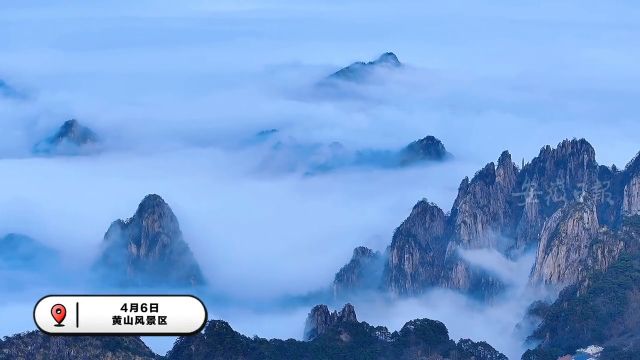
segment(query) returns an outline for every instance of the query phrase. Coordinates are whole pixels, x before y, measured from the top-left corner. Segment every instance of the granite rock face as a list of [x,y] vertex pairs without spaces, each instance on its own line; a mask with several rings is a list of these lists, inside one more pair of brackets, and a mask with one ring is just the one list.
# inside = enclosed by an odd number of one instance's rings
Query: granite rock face
[[512,194],[518,172],[517,168],[511,159],[511,155],[506,151],[501,154],[497,166],[493,163],[488,164],[474,176],[470,182],[466,177],[460,185],[457,197],[451,211],[451,219],[453,238],[460,247],[467,249],[494,248],[504,250],[513,245],[502,242],[504,237],[510,236],[513,216],[512,202],[513,194]]
[[37,143],[33,149],[34,153],[41,155],[77,155],[90,153],[98,150],[99,140],[97,134],[87,127],[82,125],[74,118],[63,123],[61,127],[51,136]]
[[443,264],[448,242],[446,237],[447,217],[438,206],[423,199],[415,205],[409,217],[396,229],[390,246],[388,250],[388,261],[385,270],[385,287],[398,294],[411,295],[419,293],[422,289],[439,284],[442,276]]
[[116,285],[152,287],[162,286],[179,287],[195,286],[204,284],[204,279],[200,269],[188,245],[184,240],[176,217],[167,203],[159,195],[148,195],[143,199],[133,217],[126,220],[118,220],[112,223],[104,237],[104,249],[100,258],[96,264],[96,270],[107,281]]
[[584,199],[590,192],[598,186],[598,177],[599,169],[595,159],[595,149],[584,139],[561,142],[555,149],[548,146],[543,147],[537,157],[523,167],[514,190],[518,197],[519,202],[515,208],[515,228],[516,248],[524,248],[533,247],[537,245],[544,222],[560,208]]
[[624,180],[622,181],[623,191],[623,207],[622,212],[624,216],[631,216],[640,214],[640,152],[627,166],[623,174]]
[[[558,209],[545,223],[538,248],[535,265],[531,275],[531,282],[562,286],[577,283],[585,278],[591,272],[596,269],[605,269],[611,261],[616,259],[625,244],[608,238],[605,231],[600,231],[595,204],[589,201]],[[603,240],[595,244],[594,239],[599,238]]]

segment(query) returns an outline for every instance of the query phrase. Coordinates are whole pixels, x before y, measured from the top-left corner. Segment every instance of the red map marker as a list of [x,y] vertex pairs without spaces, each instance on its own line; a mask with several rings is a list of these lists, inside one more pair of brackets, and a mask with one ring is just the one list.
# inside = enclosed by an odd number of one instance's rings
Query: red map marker
[[57,325],[53,325],[59,327],[65,326],[62,323],[64,320],[66,316],[66,307],[60,304],[57,304],[52,307],[51,312],[52,315],[54,319],[57,323]]

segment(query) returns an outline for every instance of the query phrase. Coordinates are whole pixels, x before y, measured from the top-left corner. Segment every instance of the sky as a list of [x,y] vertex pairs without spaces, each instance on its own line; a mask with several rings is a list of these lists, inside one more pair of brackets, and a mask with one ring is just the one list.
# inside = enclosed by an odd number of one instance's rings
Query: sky
[[[0,77],[21,95],[0,98],[0,174],[0,233],[22,232],[58,249],[69,267],[82,269],[93,263],[110,222],[131,216],[140,200],[148,193],[158,193],[170,204],[211,286],[221,293],[257,303],[287,295],[301,294],[327,286],[340,266],[347,262],[355,245],[365,245],[381,251],[390,243],[391,235],[416,202],[425,197],[449,211],[461,179],[497,159],[502,150],[510,150],[517,165],[534,157],[542,146],[575,137],[586,137],[595,148],[599,163],[623,166],[638,152],[638,106],[640,7],[628,0],[605,3],[593,1],[453,2],[295,1],[103,1],[99,5],[69,1],[0,1]],[[446,163],[400,169],[346,169],[310,177],[299,171],[265,171],[262,166],[270,147],[251,144],[258,131],[277,128],[285,141],[298,144],[328,144],[337,141],[349,149],[397,149],[428,134],[440,138],[456,159]],[[105,146],[99,154],[75,157],[33,157],[31,147],[71,117],[98,132]],[[329,96],[318,92],[315,84],[325,76],[355,61],[370,61],[385,51],[393,51],[406,66],[400,73],[379,74],[372,82]],[[252,308],[219,312],[246,332],[266,336],[291,336],[294,321],[301,327],[306,309],[257,314]],[[406,322],[438,300],[430,296],[410,303],[405,316],[390,316],[389,325]],[[29,308],[22,297],[0,303],[0,313],[13,313],[14,307]],[[25,330],[29,322],[4,329],[5,333]],[[269,330],[274,316],[283,320],[281,328]],[[375,311],[365,310],[365,320],[375,323]],[[308,161],[293,150],[290,161]],[[463,323],[455,333],[465,336]]]

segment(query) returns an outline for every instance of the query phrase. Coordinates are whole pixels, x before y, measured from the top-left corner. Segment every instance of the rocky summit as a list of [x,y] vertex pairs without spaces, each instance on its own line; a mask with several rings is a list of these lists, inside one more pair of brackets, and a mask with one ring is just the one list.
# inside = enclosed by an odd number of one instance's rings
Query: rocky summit
[[421,139],[414,141],[401,150],[399,156],[399,161],[400,165],[409,165],[415,163],[426,161],[442,161],[451,157],[451,155],[446,149],[444,145],[440,140],[433,136],[429,135]]
[[[640,161],[637,156],[621,171],[615,166],[598,165],[593,147],[583,138],[562,141],[557,147],[545,146],[534,159],[520,167],[516,166],[508,151],[503,152],[496,163],[489,163],[472,177],[463,179],[451,210],[446,213],[435,204],[423,200],[417,203],[405,221],[396,229],[387,252],[380,288],[401,295],[417,295],[434,286],[456,289],[482,297],[493,296],[505,286],[493,275],[472,266],[458,254],[460,249],[495,249],[508,257],[515,258],[528,251],[537,249],[535,264],[531,274],[531,285],[544,284],[559,288],[584,281],[591,272],[606,270],[626,248],[625,240],[620,236],[625,219],[640,213]],[[350,277],[342,276],[332,287],[351,291],[372,286],[353,280],[367,277],[360,275]]]
[[139,205],[133,217],[126,220],[118,220],[112,223],[104,237],[102,254],[95,265],[95,270],[106,282],[119,286],[164,287],[184,287],[202,285],[204,281],[201,271],[188,245],[184,240],[176,217],[170,207],[160,196],[152,194],[145,197]]
[[72,119],[64,122],[54,134],[42,140],[35,145],[33,149],[34,153],[42,155],[76,155],[89,153],[97,150],[98,142],[98,136],[89,128],[80,124],[77,120]]
[[337,80],[355,82],[360,82],[368,80],[376,70],[385,69],[394,69],[402,67],[402,64],[394,53],[390,52],[386,52],[378,57],[377,59],[369,62],[356,62],[331,74],[328,78],[330,80]]
[[331,312],[326,305],[318,305],[313,308],[312,309],[308,316],[305,324],[304,337],[305,340],[312,340],[326,333],[330,329],[340,324],[352,322],[357,322],[357,319],[354,307],[350,304],[346,304],[342,310],[338,312],[336,311]]

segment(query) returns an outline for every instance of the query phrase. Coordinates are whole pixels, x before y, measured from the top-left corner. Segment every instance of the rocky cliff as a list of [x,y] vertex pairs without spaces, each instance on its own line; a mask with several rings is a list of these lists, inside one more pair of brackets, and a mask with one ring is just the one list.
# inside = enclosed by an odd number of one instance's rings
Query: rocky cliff
[[395,293],[409,295],[417,293],[422,289],[439,284],[442,276],[443,264],[448,244],[446,235],[447,217],[438,206],[423,199],[414,206],[410,215],[394,232],[392,242],[388,250],[388,261],[384,271],[384,286]]
[[148,195],[143,199],[133,217],[126,220],[118,220],[112,223],[104,237],[104,249],[95,267],[100,276],[106,281],[115,285],[152,287],[159,286],[194,286],[204,284],[204,279],[197,263],[188,245],[184,240],[176,217],[167,203],[159,195]]

